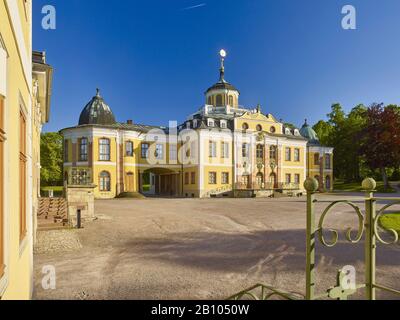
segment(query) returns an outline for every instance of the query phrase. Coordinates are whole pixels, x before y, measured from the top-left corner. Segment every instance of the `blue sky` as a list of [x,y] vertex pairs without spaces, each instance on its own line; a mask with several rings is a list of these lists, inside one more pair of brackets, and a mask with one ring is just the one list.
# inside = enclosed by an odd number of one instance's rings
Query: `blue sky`
[[[167,125],[169,120],[182,121],[204,104],[204,91],[218,80],[218,51],[223,48],[227,49],[226,78],[241,91],[240,104],[250,108],[260,103],[265,113],[272,113],[279,119],[301,126],[305,118],[312,122],[324,119],[332,104],[339,101],[347,111],[359,103],[369,104],[379,102],[400,104],[400,1],[396,0],[323,0],[152,0],[148,1],[124,0],[113,1],[97,0],[34,0],[33,49],[47,51],[47,60],[55,69],[51,121],[46,127],[45,131],[54,131],[77,124],[81,110],[94,94],[97,86],[121,123],[132,118],[136,124]],[[57,10],[57,30],[44,31],[41,27],[41,7],[48,4],[54,5]],[[348,3],[357,8],[357,30],[343,30],[341,26],[342,7]],[[198,5],[202,5],[192,9],[183,9]]]

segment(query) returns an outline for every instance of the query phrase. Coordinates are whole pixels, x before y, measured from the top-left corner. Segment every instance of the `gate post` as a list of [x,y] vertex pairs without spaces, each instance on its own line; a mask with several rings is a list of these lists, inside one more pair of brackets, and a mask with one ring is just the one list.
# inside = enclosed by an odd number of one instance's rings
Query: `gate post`
[[366,236],[365,241],[365,273],[366,295],[366,300],[375,300],[376,298],[375,280],[376,262],[376,237],[374,231],[374,225],[376,217],[376,202],[373,198],[376,185],[376,181],[370,178],[368,178],[363,181],[362,186],[366,193],[365,206],[366,208],[365,225]]
[[314,208],[315,194],[319,187],[319,184],[317,180],[313,178],[309,178],[304,182],[304,187],[307,191],[307,221],[306,234],[307,232],[306,241],[306,300],[313,300],[315,296],[315,241],[316,237],[315,220],[315,212]]

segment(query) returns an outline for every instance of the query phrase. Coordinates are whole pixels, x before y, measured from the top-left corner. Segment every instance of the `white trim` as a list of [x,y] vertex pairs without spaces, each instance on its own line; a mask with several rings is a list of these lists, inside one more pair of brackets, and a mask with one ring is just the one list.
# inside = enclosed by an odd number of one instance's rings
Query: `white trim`
[[0,95],[4,96],[4,98],[7,94],[7,52],[2,47],[0,42]]
[[[14,34],[15,35],[17,47],[20,55],[22,66],[23,71],[27,84],[28,89],[30,94],[32,91],[32,62],[30,48],[27,48],[25,44],[25,40],[21,23],[21,18],[19,12],[18,2],[14,0],[6,0],[6,2],[12,25]],[[31,26],[30,22],[27,23]]]
[[93,163],[94,165],[103,166],[116,166],[117,164],[116,162],[100,161],[99,162],[95,162]]
[[304,166],[281,166],[282,169],[299,169],[303,170],[304,168]]
[[[6,164],[11,163],[9,148],[9,142],[7,139],[4,143],[4,159],[3,168],[4,188],[2,188],[3,194],[3,206],[4,217],[3,226],[4,234],[3,232],[4,240],[4,262],[5,266],[4,275],[0,280],[0,297],[2,297],[7,289],[9,284],[10,272],[10,245],[11,241],[10,238],[11,234],[10,230],[11,224],[11,210],[9,210],[9,199],[5,195],[5,190],[10,190],[11,180],[11,175],[9,174],[9,170],[6,170]],[[9,119],[9,114],[8,102],[7,98],[4,101],[4,119]],[[7,138],[9,131],[9,122],[5,121],[4,125]]]

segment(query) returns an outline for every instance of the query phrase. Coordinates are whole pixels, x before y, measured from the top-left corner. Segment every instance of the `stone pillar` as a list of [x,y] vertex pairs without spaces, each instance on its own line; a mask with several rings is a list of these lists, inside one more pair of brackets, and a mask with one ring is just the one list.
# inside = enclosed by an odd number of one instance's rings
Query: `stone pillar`
[[94,184],[89,186],[68,186],[66,191],[66,195],[68,206],[68,218],[72,226],[76,226],[77,222],[77,211],[81,209],[81,216],[83,221],[92,219],[95,217],[94,206],[94,190],[96,187]]

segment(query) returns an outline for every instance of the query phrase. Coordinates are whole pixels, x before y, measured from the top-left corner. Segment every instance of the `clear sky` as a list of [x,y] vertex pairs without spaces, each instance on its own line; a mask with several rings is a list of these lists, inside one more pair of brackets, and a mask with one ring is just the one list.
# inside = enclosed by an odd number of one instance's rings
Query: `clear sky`
[[[204,104],[204,91],[217,81],[219,64],[218,52],[222,48],[227,49],[226,79],[241,91],[240,104],[253,109],[260,102],[265,113],[272,113],[279,119],[301,126],[305,118],[312,122],[324,119],[332,104],[339,101],[347,111],[359,103],[369,104],[379,102],[400,104],[400,0],[394,0],[208,0],[67,0],[34,0],[33,44],[35,50],[47,51],[47,61],[55,68],[51,121],[44,130],[54,131],[77,124],[81,111],[98,87],[120,123],[132,118],[136,124],[167,125],[169,120],[182,121]],[[57,30],[44,31],[41,27],[41,7],[48,4],[54,5],[57,10]],[[342,30],[342,7],[347,4],[353,4],[357,10],[357,30]]]

